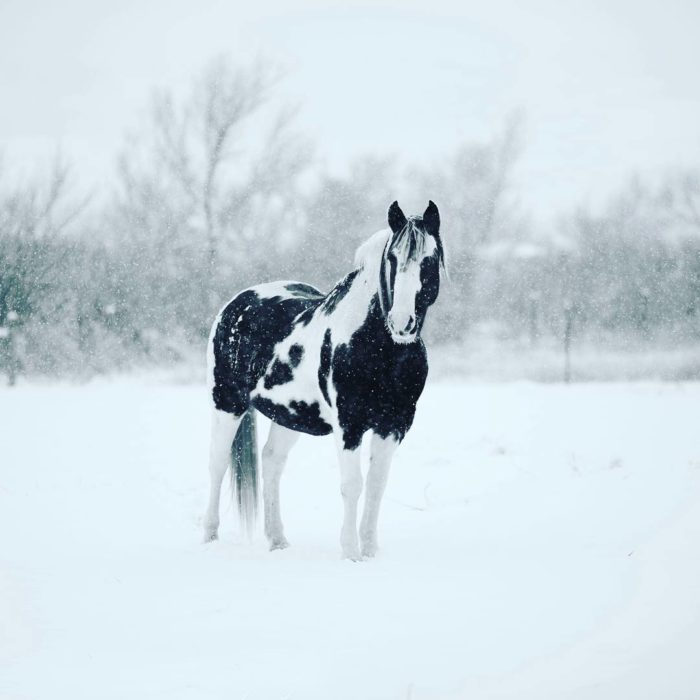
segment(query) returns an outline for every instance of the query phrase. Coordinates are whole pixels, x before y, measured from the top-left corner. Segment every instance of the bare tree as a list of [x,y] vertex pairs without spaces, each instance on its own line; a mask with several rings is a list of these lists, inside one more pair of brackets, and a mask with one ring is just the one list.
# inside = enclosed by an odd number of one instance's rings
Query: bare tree
[[52,299],[61,266],[69,253],[70,246],[62,236],[85,209],[88,199],[77,200],[70,194],[70,168],[57,156],[45,178],[36,178],[26,184],[0,188],[0,327],[2,331],[0,361],[13,381],[22,364],[19,356],[17,336],[29,322],[39,314]]
[[670,217],[684,228],[696,234],[700,234],[700,171],[696,170],[677,171],[669,176],[661,187],[659,193],[659,200],[665,208]]
[[282,234],[289,207],[294,205],[299,176],[309,164],[311,156],[309,144],[294,129],[295,110],[275,104],[274,96],[282,78],[281,71],[262,59],[246,66],[233,66],[221,58],[210,64],[196,81],[190,95],[179,102],[170,90],[155,95],[150,122],[124,152],[120,162],[122,189],[119,205],[126,227],[143,238],[167,239],[167,249],[177,254],[187,249],[191,263],[200,251],[204,256],[199,283],[206,282],[209,286],[210,303],[220,303],[217,287],[222,264],[244,267],[241,263],[257,253],[255,242]]

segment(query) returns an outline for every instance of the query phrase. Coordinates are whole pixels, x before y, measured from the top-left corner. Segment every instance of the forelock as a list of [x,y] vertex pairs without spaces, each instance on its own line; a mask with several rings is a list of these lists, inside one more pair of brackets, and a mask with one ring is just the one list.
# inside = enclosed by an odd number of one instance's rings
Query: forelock
[[414,262],[419,262],[424,258],[433,254],[438,250],[439,246],[435,238],[422,228],[422,217],[411,216],[402,230],[396,234],[391,242],[389,249],[394,252],[401,266],[405,267]]

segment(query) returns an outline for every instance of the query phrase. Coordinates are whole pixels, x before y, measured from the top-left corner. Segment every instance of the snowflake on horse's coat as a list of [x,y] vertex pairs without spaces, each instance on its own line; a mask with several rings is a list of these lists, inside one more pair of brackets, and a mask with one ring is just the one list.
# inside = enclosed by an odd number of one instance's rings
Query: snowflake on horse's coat
[[[229,465],[233,446],[235,484],[243,522],[249,526],[254,522],[257,499],[257,454],[252,413],[255,409],[272,420],[270,434],[262,454],[265,533],[272,549],[287,547],[279,507],[279,482],[288,453],[300,433],[335,436],[339,456],[344,513],[341,541],[344,556],[355,560],[375,554],[377,521],[392,454],[411,426],[428,371],[426,351],[420,335],[428,309],[437,299],[444,258],[438,209],[432,200],[422,216],[405,217],[396,201],[388,210],[389,229],[376,233],[357,250],[354,269],[326,295],[307,284],[287,281],[261,284],[240,292],[221,310],[213,326],[208,349],[210,388],[214,406],[210,454],[211,492],[205,523],[205,540],[216,539],[219,522],[219,501],[222,479]],[[359,449],[364,433],[371,432],[371,463],[367,475],[365,507],[357,538],[357,506],[362,487]]]

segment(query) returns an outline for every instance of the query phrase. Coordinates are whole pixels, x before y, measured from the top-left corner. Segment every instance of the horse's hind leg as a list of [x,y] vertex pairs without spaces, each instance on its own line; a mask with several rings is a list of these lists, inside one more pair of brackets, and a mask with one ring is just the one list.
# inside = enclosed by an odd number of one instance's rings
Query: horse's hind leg
[[280,497],[279,488],[281,476],[289,453],[299,436],[298,432],[283,427],[273,422],[271,426],[269,436],[262,453],[263,488],[265,531],[271,550],[287,548],[288,543],[284,535],[280,509]]
[[209,463],[210,481],[210,490],[208,507],[204,519],[204,542],[216,540],[218,536],[220,494],[223,478],[231,462],[231,450],[233,441],[241,421],[241,417],[214,408],[212,415]]

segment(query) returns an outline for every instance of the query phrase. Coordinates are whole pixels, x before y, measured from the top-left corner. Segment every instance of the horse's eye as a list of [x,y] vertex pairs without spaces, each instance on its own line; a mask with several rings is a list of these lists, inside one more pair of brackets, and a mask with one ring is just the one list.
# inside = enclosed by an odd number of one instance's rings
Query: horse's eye
[[426,258],[421,265],[420,272],[420,276],[422,284],[432,280],[436,274],[438,274],[437,266],[437,262],[431,258]]
[[421,288],[419,295],[422,301],[428,305],[433,304],[437,297],[439,289],[439,272],[437,260],[433,258],[425,258],[421,264],[420,274]]

